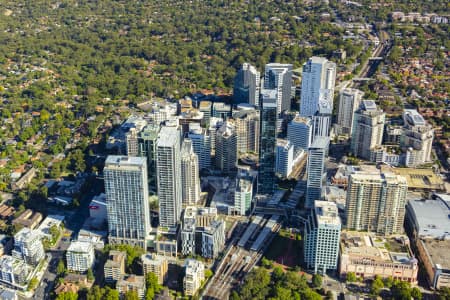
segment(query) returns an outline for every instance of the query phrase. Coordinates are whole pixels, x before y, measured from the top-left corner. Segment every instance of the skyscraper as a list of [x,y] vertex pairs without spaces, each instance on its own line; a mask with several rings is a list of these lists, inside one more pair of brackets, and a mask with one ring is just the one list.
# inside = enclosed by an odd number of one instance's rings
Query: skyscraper
[[405,211],[407,188],[407,183],[405,178],[401,176],[389,173],[367,173],[362,172],[350,174],[347,192],[346,209],[347,228],[351,230],[366,231],[374,232],[385,235],[391,235],[403,232],[403,226]]
[[205,169],[209,169],[211,166],[211,137],[208,130],[202,127],[197,123],[190,123],[189,126],[189,131],[187,135],[192,142],[193,148],[198,157],[199,163],[199,170]]
[[311,144],[312,143],[313,125],[311,118],[307,117],[303,117],[296,115],[294,119],[288,124],[287,131],[287,138],[294,146],[297,149],[301,148],[307,151]]
[[237,166],[237,138],[235,125],[232,120],[228,120],[216,131],[215,162],[216,168],[220,169],[224,174],[229,174],[235,171]]
[[104,172],[105,190],[107,201],[108,233],[109,242],[113,244],[126,244],[137,245],[146,249],[146,238],[151,228],[150,223],[148,192],[148,184],[146,159],[142,157],[137,157],[117,156],[111,155],[106,158]]
[[182,192],[182,201],[183,205],[194,205],[200,202],[200,186],[199,171],[198,158],[193,149],[192,142],[190,139],[186,138],[183,142],[181,152],[181,170]]
[[325,165],[326,155],[328,151],[329,143],[329,137],[317,137],[311,146],[308,150],[307,173],[307,186],[305,202],[305,208],[312,208],[314,204],[314,201],[322,199],[322,188],[326,179]]
[[322,106],[322,110],[328,110],[333,107],[333,101],[335,81],[336,71],[336,64],[327,60],[326,58],[318,57],[311,57],[303,66],[301,92],[300,115],[304,117],[310,117],[315,116]]
[[403,136],[401,138],[401,146],[406,153],[405,158],[405,165],[409,167],[414,167],[418,165],[423,164],[432,160],[431,155],[432,146],[434,135],[434,130],[432,125],[428,124],[420,114],[415,110],[409,109],[405,109],[403,114],[404,124]]
[[345,88],[340,91],[339,96],[339,106],[337,118],[338,132],[341,134],[345,134],[351,137],[353,126],[354,118],[354,114],[358,108],[360,104],[362,97],[364,93],[362,91],[355,89]]
[[325,201],[314,201],[314,209],[309,217],[308,221],[305,226],[304,257],[307,267],[317,273],[325,274],[327,270],[336,270],[338,260],[341,224],[336,203]]
[[238,105],[236,109],[233,110],[233,118],[235,122],[236,127],[237,141],[237,147],[238,153],[243,154],[250,152],[258,153],[259,149],[260,129],[260,112],[252,106]]
[[269,63],[265,65],[264,81],[263,85],[264,89],[276,90],[277,100],[277,112],[278,116],[284,111],[290,109],[291,104],[292,82],[292,64]]
[[260,72],[253,66],[248,63],[243,63],[242,68],[238,71],[234,81],[233,98],[235,104],[242,103],[248,103],[259,107],[260,80]]
[[363,100],[359,109],[355,112],[354,117],[352,134],[351,145],[351,152],[356,156],[364,159],[369,160],[371,151],[375,146],[381,145],[383,136],[385,119],[385,114],[382,110],[378,108],[373,100]]
[[128,132],[126,134],[126,151],[128,156],[138,156],[138,132],[136,128],[130,128]]
[[160,127],[159,125],[152,124],[148,124],[138,135],[138,156],[145,157],[147,160],[147,170],[149,186],[149,190],[155,193],[157,192],[156,166],[156,143]]
[[276,152],[276,171],[277,175],[283,178],[287,178],[290,174],[293,168],[294,162],[294,146],[290,141],[282,139],[277,139]]
[[275,188],[275,153],[277,129],[277,90],[263,90],[262,93],[261,124],[261,132],[259,156],[258,181],[258,193],[265,194],[272,194]]
[[236,180],[236,188],[234,196],[234,206],[236,213],[243,216],[248,214],[250,212],[253,195],[253,186],[252,179],[248,177],[238,177]]
[[167,228],[172,228],[177,225],[180,219],[182,204],[181,164],[181,133],[179,129],[180,128],[164,126],[159,133],[157,143],[157,179],[158,187],[159,209],[159,218],[160,226]]

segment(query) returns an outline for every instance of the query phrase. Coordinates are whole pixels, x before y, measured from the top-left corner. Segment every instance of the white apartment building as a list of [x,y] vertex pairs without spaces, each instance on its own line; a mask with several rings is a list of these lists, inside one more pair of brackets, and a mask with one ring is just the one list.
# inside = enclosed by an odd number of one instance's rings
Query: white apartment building
[[291,172],[293,168],[294,162],[294,146],[287,140],[277,139],[276,152],[276,172],[279,176],[283,178],[287,178]]
[[336,72],[336,64],[321,57],[311,57],[303,66],[301,91],[300,110],[300,115],[303,117],[312,117],[319,111],[319,107],[333,107],[333,101]]
[[250,212],[253,196],[253,182],[251,178],[245,177],[239,177],[235,180],[237,181],[236,188],[234,196],[234,208],[237,214],[242,215],[242,216],[246,215]]
[[181,152],[181,171],[182,193],[182,205],[194,205],[200,202],[200,187],[199,168],[198,155],[193,151],[192,141],[186,137],[183,142]]
[[145,241],[151,229],[148,194],[147,159],[143,157],[134,157],[110,155],[106,158],[104,172],[105,189],[107,201],[108,233],[109,242],[115,244],[130,244],[145,247]]
[[185,275],[183,281],[183,286],[185,295],[192,296],[196,294],[202,283],[205,278],[204,275],[204,266],[202,262],[192,259],[187,259],[185,262]]
[[337,119],[338,130],[339,134],[343,134],[351,136],[353,127],[354,114],[359,107],[364,93],[360,90],[348,88],[345,88],[340,91],[339,96],[339,105]]
[[0,282],[13,285],[13,286],[17,286],[21,287],[26,286],[31,270],[30,266],[26,264],[23,260],[7,255],[0,256]]
[[157,142],[157,176],[159,207],[159,214],[160,226],[164,227],[171,228],[177,225],[180,219],[182,207],[182,193],[181,170],[181,131],[176,127],[168,127],[166,126],[161,128]]
[[45,252],[41,240],[41,236],[39,232],[25,227],[15,234],[14,239],[14,247],[12,252],[12,256],[24,260],[28,264],[35,266],[45,257]]
[[364,100],[354,115],[351,143],[351,150],[352,154],[365,160],[369,160],[371,155],[371,150],[382,144],[385,121],[385,114],[382,110],[378,108],[373,100]]
[[95,260],[94,247],[91,242],[73,241],[67,250],[66,255],[67,269],[70,271],[81,272],[85,272],[93,267]]
[[189,131],[187,137],[192,141],[192,145],[194,149],[195,154],[197,154],[199,163],[199,169],[209,169],[211,166],[211,138],[207,129],[202,128],[200,124],[196,123],[189,123]]
[[405,109],[403,114],[404,126],[403,134],[401,138],[401,146],[406,153],[405,162],[405,166],[409,167],[413,167],[432,161],[431,157],[432,145],[434,137],[434,131],[432,126],[426,122],[422,116],[415,110]]

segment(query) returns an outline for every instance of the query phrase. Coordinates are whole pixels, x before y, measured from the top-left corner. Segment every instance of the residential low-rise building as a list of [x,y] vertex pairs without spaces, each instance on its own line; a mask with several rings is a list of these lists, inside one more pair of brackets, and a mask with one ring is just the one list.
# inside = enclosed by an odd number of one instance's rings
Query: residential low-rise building
[[183,281],[183,286],[185,295],[192,296],[196,294],[202,283],[204,279],[204,266],[202,262],[193,259],[189,259],[185,261],[185,275]]
[[0,281],[14,286],[22,287],[26,285],[28,280],[29,275],[31,270],[30,266],[26,264],[23,260],[7,255],[0,256]]
[[13,225],[17,225],[25,227],[32,229],[36,228],[40,223],[42,220],[42,214],[38,212],[34,212],[30,209],[27,209],[20,215],[15,219],[12,221]]
[[95,259],[94,251],[94,247],[91,242],[79,241],[73,241],[68,248],[66,253],[67,269],[70,271],[85,272],[93,266]]
[[202,256],[208,258],[216,258],[223,249],[225,242],[225,226],[223,221],[214,221],[208,226],[203,228],[201,232],[202,239],[202,243],[201,247],[202,251]]
[[112,283],[117,281],[122,278],[125,273],[125,265],[126,253],[122,251],[110,250],[108,258],[106,262],[105,261],[104,269],[104,273],[105,281],[109,283],[110,282]]
[[223,248],[225,239],[224,226],[223,221],[217,220],[217,208],[207,208],[187,207],[185,210],[183,220],[183,226],[181,232],[181,245],[182,249],[181,251],[183,255],[193,255],[198,254],[210,258],[216,257]]
[[122,278],[117,282],[116,287],[116,288],[119,292],[119,293],[122,297],[128,292],[132,291],[136,292],[139,299],[144,299],[145,295],[145,277],[143,276],[131,275],[127,275]]
[[[339,263],[339,275],[344,279],[349,272],[355,273],[355,275],[364,279],[372,279],[376,276],[383,278],[391,277],[402,281],[406,281],[416,285],[419,267],[417,259],[411,256],[407,250],[398,252],[389,251],[385,245],[389,242],[383,237],[371,233],[351,231],[346,231],[341,234],[340,256]],[[394,240],[393,243],[400,243]],[[406,237],[402,240],[408,240]]]
[[45,257],[45,253],[39,232],[34,230],[31,230],[25,227],[18,232],[14,237],[14,247],[12,253],[12,255],[18,259],[21,259],[28,264],[35,266]]
[[168,260],[164,257],[159,255],[146,253],[148,254],[142,254],[141,258],[143,269],[144,276],[145,275],[149,273],[153,273],[157,276],[159,284],[163,285],[167,278],[168,272]]

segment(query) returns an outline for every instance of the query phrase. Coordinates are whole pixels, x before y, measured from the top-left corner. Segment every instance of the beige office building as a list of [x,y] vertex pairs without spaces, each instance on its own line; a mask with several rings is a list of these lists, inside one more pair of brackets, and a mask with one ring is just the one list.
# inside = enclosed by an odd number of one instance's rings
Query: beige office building
[[[345,278],[347,274],[351,272],[364,279],[372,279],[376,276],[383,278],[391,277],[402,281],[406,281],[416,285],[419,266],[418,268],[418,261],[408,253],[406,242],[403,251],[394,252],[387,249],[385,244],[389,244],[389,240],[371,233],[349,231],[341,232],[341,240],[339,266],[339,274],[341,278]],[[403,237],[402,241],[409,241],[407,237]],[[393,243],[398,244],[399,242],[393,240]]]
[[346,211],[347,229],[351,230],[375,232],[382,235],[390,235],[403,232],[403,224],[405,213],[405,209],[407,189],[407,182],[404,177],[390,173],[382,173],[378,172],[357,172],[349,176],[346,204]]
[[149,272],[153,273],[157,276],[158,280],[158,283],[162,285],[165,281],[167,279],[168,271],[168,263],[167,259],[162,256],[154,254],[143,254],[141,257],[143,267],[143,271],[144,275],[148,274]]

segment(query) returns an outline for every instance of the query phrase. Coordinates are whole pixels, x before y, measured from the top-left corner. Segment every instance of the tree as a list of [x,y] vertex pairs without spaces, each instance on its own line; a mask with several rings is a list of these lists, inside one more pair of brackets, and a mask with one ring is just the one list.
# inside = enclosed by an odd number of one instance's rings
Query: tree
[[283,279],[284,275],[284,271],[283,270],[280,266],[276,266],[273,270],[272,275],[273,280],[275,281],[279,281]]
[[139,298],[137,292],[133,290],[126,292],[124,296],[124,300],[139,300]]
[[233,300],[239,300],[241,299],[239,295],[236,291],[233,290],[231,293],[230,298],[228,299]]
[[394,278],[393,280],[392,276],[390,276],[384,279],[384,286],[390,289],[392,286],[394,282]]
[[73,292],[64,292],[57,295],[56,300],[77,300],[78,298],[78,294]]
[[330,300],[334,299],[334,296],[332,291],[328,290],[326,293],[325,299],[328,300]]
[[346,282],[349,283],[356,282],[357,280],[356,274],[353,272],[348,272],[346,275]]
[[379,276],[376,276],[374,280],[372,281],[371,288],[371,293],[374,295],[378,295],[380,292],[383,287],[384,289],[384,284],[382,280]]
[[33,277],[30,281],[28,285],[28,290],[34,290],[37,286],[39,283],[38,279],[35,277]]
[[421,300],[422,298],[422,294],[419,288],[415,287],[411,289],[411,296],[416,300]]
[[208,279],[213,276],[213,272],[209,269],[208,269],[204,271],[205,275],[205,279]]
[[62,277],[64,276],[66,272],[66,268],[63,260],[61,258],[58,262],[57,269],[56,268],[57,275]]
[[153,299],[155,294],[159,293],[162,288],[163,287],[159,284],[159,280],[158,278],[154,273],[150,272],[146,275],[146,294],[145,296],[146,300],[151,300]]
[[265,299],[269,293],[270,289],[269,290],[270,277],[266,269],[262,268],[258,268],[249,273],[246,279],[244,284],[241,289],[240,293],[241,299],[245,300],[260,299]]
[[267,258],[263,257],[261,260],[261,265],[266,268],[269,269],[273,267],[273,263],[269,260]]
[[323,280],[321,275],[317,274],[314,274],[312,277],[312,286],[315,288],[320,288],[322,285]]
[[446,287],[444,287],[439,290],[439,299],[442,300],[450,300],[450,288]]
[[87,294],[86,299],[89,300],[119,300],[119,293],[116,289],[112,289],[109,287],[102,288],[97,285],[94,285]]
[[91,268],[90,267],[87,271],[87,280],[89,281],[93,281],[95,278],[93,272]]
[[411,298],[411,291],[409,283],[396,280],[393,285],[391,289],[392,296],[397,300],[410,300]]

